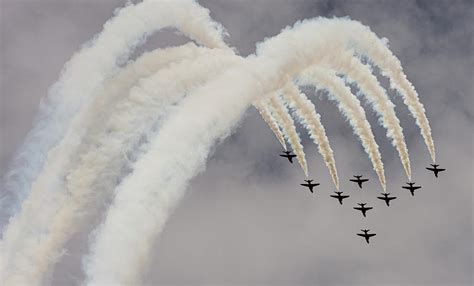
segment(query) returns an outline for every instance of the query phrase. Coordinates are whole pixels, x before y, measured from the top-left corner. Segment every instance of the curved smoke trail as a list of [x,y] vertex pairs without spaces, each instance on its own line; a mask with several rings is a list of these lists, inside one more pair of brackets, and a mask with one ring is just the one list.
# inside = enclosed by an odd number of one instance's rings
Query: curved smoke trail
[[36,124],[27,136],[25,142],[18,152],[5,178],[3,196],[0,201],[0,208],[1,218],[7,218],[19,210],[21,201],[28,195],[32,182],[37,176],[47,158],[48,151],[62,138],[65,133],[73,115],[87,105],[94,90],[100,87],[105,79],[115,73],[121,63],[125,62],[136,47],[142,44],[149,35],[156,31],[165,27],[175,27],[185,35],[209,47],[225,47],[222,37],[224,30],[221,25],[211,20],[209,16],[209,11],[193,1],[184,0],[175,2],[148,0],[136,5],[129,5],[119,10],[114,17],[104,24],[103,31],[97,35],[69,60],[63,69],[59,80],[51,87],[48,97],[41,102],[39,112],[35,120]]
[[428,120],[426,116],[423,104],[419,101],[419,97],[414,87],[407,78],[403,71],[403,67],[398,59],[390,50],[387,46],[387,40],[383,41],[367,27],[356,21],[345,19],[333,24],[340,25],[340,29],[346,30],[350,30],[358,40],[354,44],[353,48],[359,53],[367,57],[370,61],[381,69],[382,74],[390,80],[390,86],[394,89],[398,90],[402,97],[404,102],[408,107],[416,122],[420,129],[426,145],[434,163],[436,159],[436,155],[434,143],[431,133],[431,128]]
[[[147,266],[151,247],[182,196],[190,179],[204,168],[210,148],[230,134],[252,102],[259,102],[263,96],[280,92],[295,79],[300,83],[310,83],[329,91],[359,137],[385,190],[385,177],[378,147],[359,101],[341,79],[331,71],[319,69],[319,65],[338,69],[335,60],[351,52],[366,56],[390,78],[392,85],[399,90],[415,117],[434,160],[434,147],[428,122],[416,92],[404,75],[399,62],[382,42],[366,27],[347,19],[315,19],[300,22],[258,45],[256,54],[244,59],[233,54],[222,41],[223,29],[209,18],[209,11],[192,1],[149,0],[140,4],[127,6],[106,24],[96,39],[71,59],[49,97],[51,103],[29,136],[17,160],[24,160],[28,166],[23,169],[14,164],[7,186],[23,196],[30,191],[32,181],[41,173],[17,216],[13,217],[0,244],[0,275],[3,284],[25,283],[39,286],[58,259],[68,238],[84,222],[83,213],[96,210],[100,196],[116,195],[103,223],[93,232],[90,253],[84,261],[88,284],[138,284]],[[154,56],[143,57],[120,73],[120,65],[135,47],[143,42],[147,35],[165,26],[175,27],[189,37],[208,47],[223,50],[212,50],[191,45],[170,49],[182,52],[153,63]],[[347,76],[356,82],[380,114],[387,128],[398,132],[397,121],[391,104],[367,67],[354,60],[344,62],[342,68]],[[313,105],[294,86],[293,95],[285,94],[286,102],[307,123],[311,136],[316,140],[337,187],[338,180],[331,148]],[[305,156],[292,119],[280,97],[270,97],[279,112],[274,113],[286,132],[307,176]],[[403,148],[400,134],[387,133],[394,141],[404,162]],[[261,115],[274,128],[276,123],[265,112]],[[49,158],[32,157],[32,153],[47,154]],[[132,169],[124,178],[123,166]],[[35,137],[40,144],[32,148]],[[280,139],[277,129],[273,129],[275,135]]]
[[[143,134],[149,134],[145,137],[152,136],[151,124],[161,118],[161,122],[172,110],[172,105],[178,102],[184,95],[186,91],[200,85],[226,68],[236,63],[238,59],[230,50],[204,50],[198,59],[184,60],[158,72],[145,80],[142,79],[140,85],[132,89],[129,96],[118,103],[103,131],[89,139],[87,151],[81,155],[79,163],[68,172],[65,188],[66,192],[57,192],[51,196],[50,201],[57,202],[58,210],[53,213],[39,214],[33,215],[33,211],[22,211],[21,222],[12,225],[14,231],[7,231],[3,244],[10,251],[6,257],[8,264],[6,281],[22,281],[26,284],[33,285],[37,281],[43,281],[45,273],[58,259],[65,242],[76,229],[85,222],[81,211],[87,208],[89,213],[94,211],[93,202],[101,201],[114,186],[113,184],[122,171],[121,162],[126,162],[123,157],[124,152],[134,146]],[[45,233],[40,239],[34,241],[27,239],[20,245],[13,239],[18,236],[18,228],[31,230],[28,226],[32,224],[37,228],[43,229]],[[14,269],[24,269],[30,267],[31,276],[26,275],[24,270],[16,277]],[[28,204],[28,206],[41,204],[40,200]],[[50,203],[49,208],[55,208]],[[27,261],[27,265],[21,264]]]
[[330,99],[334,99],[337,103],[339,108],[343,115],[347,118],[355,133],[360,139],[365,151],[368,155],[378,176],[384,191],[386,190],[386,185],[383,164],[377,143],[372,132],[370,124],[366,119],[365,112],[361,106],[359,100],[354,96],[341,78],[337,77],[335,73],[330,71],[317,68],[313,68],[306,71],[299,79],[300,83],[314,85],[321,89],[325,89],[329,91]]
[[408,178],[411,179],[411,172],[409,156],[402,129],[400,122],[395,113],[394,109],[394,105],[390,100],[384,89],[380,85],[376,78],[371,72],[368,66],[362,64],[359,60],[355,58],[348,52],[341,52],[334,61],[327,61],[326,65],[344,74],[349,80],[357,85],[372,107],[376,112],[381,121],[383,126],[387,129],[387,137],[392,139],[392,144],[396,147],[403,166]]
[[325,129],[320,120],[320,116],[316,111],[315,107],[311,101],[307,99],[305,95],[299,92],[298,87],[291,83],[290,83],[284,88],[283,96],[295,112],[300,122],[308,131],[311,138],[318,147],[319,152],[323,158],[333,181],[337,189],[339,189],[339,179],[337,173],[337,171],[332,149],[329,143],[329,139],[327,137]]
[[[168,217],[182,196],[188,180],[203,168],[209,149],[216,140],[227,135],[250,103],[261,94],[268,94],[282,88],[282,83],[312,65],[322,49],[323,42],[314,37],[314,33],[303,33],[301,27],[295,27],[294,31],[281,34],[261,45],[256,58],[252,57],[246,59],[251,68],[233,69],[197,90],[184,100],[181,107],[164,126],[146,155],[136,163],[133,173],[122,182],[118,188],[116,198],[108,213],[105,221],[96,232],[91,253],[85,261],[85,266],[89,284],[118,283],[133,284],[138,282],[148,262],[148,253],[155,239],[161,232]],[[287,54],[288,43],[297,43],[301,39],[303,43]],[[357,125],[366,125],[366,121],[358,119]],[[378,172],[384,185],[383,168],[382,173]],[[116,249],[122,249],[118,260]],[[199,119],[190,126],[191,118]],[[350,93],[349,98],[358,101]],[[209,108],[212,104],[220,108]],[[138,188],[142,192],[134,192]]]

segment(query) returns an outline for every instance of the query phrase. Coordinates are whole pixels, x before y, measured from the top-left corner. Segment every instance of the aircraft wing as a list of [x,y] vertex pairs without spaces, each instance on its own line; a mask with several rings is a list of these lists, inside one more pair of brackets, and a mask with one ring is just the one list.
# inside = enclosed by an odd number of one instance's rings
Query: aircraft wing
[[301,186],[310,187],[310,185],[308,184],[300,184]]
[[435,171],[435,169],[433,168],[426,167],[426,169],[431,171]]
[[411,190],[411,188],[406,186],[402,186],[402,188],[409,190]]
[[360,179],[360,182],[366,182],[370,179]]
[[365,235],[363,234],[357,233],[358,236],[365,237]]
[[377,235],[375,234],[367,234],[368,237],[371,237]]
[[347,195],[342,195],[341,198],[345,199],[343,198],[348,198],[351,196]]
[[413,187],[414,190],[422,188],[420,187],[422,186],[418,187]]
[[439,171],[445,171],[447,169],[436,169]]
[[358,180],[354,179],[351,179],[348,181],[356,182],[357,184]]

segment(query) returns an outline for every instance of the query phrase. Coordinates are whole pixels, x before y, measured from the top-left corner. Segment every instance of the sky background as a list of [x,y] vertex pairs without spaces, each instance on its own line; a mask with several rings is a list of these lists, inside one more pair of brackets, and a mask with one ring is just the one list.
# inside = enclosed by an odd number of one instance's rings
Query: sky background
[[[317,107],[334,151],[342,190],[352,196],[341,205],[329,196],[334,190],[330,177],[316,148],[300,126],[311,178],[322,184],[313,195],[299,185],[305,177],[296,163],[292,165],[278,156],[281,146],[254,109],[249,109],[236,132],[213,151],[205,171],[192,180],[187,194],[171,218],[153,250],[151,267],[145,278],[146,284],[187,285],[219,284],[262,285],[471,285],[473,280],[473,213],[472,209],[474,130],[473,39],[474,5],[472,1],[384,1],[366,0],[340,1],[200,0],[201,4],[210,9],[212,18],[224,25],[230,34],[227,42],[245,56],[254,52],[256,43],[301,19],[316,17],[348,16],[369,26],[378,36],[389,38],[391,51],[401,60],[408,77],[417,89],[431,124],[439,164],[448,169],[437,178],[423,168],[432,162],[418,129],[406,106],[394,92],[390,92],[403,128],[410,154],[414,181],[424,186],[414,197],[399,187],[407,181],[401,163],[372,110],[364,105],[385,163],[388,191],[398,197],[389,209],[376,197],[381,189],[371,165],[358,140],[335,106],[322,95],[306,90]],[[0,0],[0,173],[4,174],[10,160],[32,125],[40,98],[47,94],[48,87],[55,82],[63,65],[80,46],[101,30],[102,25],[124,1]],[[87,251],[87,230],[83,229],[68,244],[68,251],[53,273],[53,285],[73,285],[82,281],[81,258]],[[160,32],[137,52],[187,42],[183,38],[168,32]],[[374,207],[365,219],[351,207],[362,200]],[[369,228],[378,234],[369,245],[355,234],[362,228]],[[348,179],[356,173],[370,178],[362,192]]]

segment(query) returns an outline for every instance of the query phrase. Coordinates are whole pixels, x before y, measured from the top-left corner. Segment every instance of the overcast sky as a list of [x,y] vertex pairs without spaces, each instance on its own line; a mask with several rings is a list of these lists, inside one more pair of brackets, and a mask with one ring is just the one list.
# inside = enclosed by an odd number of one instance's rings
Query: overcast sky
[[[254,110],[249,110],[236,133],[215,149],[205,171],[192,180],[187,195],[175,212],[153,250],[153,261],[145,280],[148,284],[185,285],[220,284],[261,285],[471,285],[473,280],[473,214],[472,210],[474,130],[473,41],[474,6],[472,1],[449,0],[441,1],[381,1],[369,0],[339,1],[201,0],[201,4],[211,10],[211,16],[226,27],[230,35],[228,42],[244,56],[253,53],[257,42],[277,34],[284,27],[304,18],[347,16],[369,26],[377,35],[390,39],[390,48],[400,59],[408,76],[418,91],[430,121],[437,150],[437,162],[448,169],[437,179],[423,168],[432,162],[415,122],[399,97],[391,92],[405,135],[411,158],[414,181],[423,186],[413,199],[401,186],[406,180],[400,161],[372,111],[365,106],[384,160],[389,192],[398,197],[389,209],[375,197],[381,190],[366,154],[335,106],[322,96],[311,96],[321,115],[334,151],[341,183],[341,190],[352,195],[343,206],[329,196],[334,189],[327,171],[315,147],[301,129],[311,177],[322,184],[313,195],[299,185],[304,177],[296,164],[291,165],[277,155],[281,148],[271,132]],[[0,124],[0,174],[5,173],[9,161],[32,125],[39,101],[56,80],[63,65],[80,46],[100,30],[103,24],[124,1],[61,0],[0,0],[0,75],[1,79]],[[82,281],[81,258],[86,251],[88,230],[84,230],[68,243],[69,251],[54,271],[53,282],[57,285],[70,285]],[[183,43],[185,39],[166,32],[155,35],[141,51]],[[354,174],[362,174],[370,179],[362,192],[347,180]],[[351,208],[362,200],[375,207],[366,219]],[[369,245],[355,235],[362,228],[369,228],[378,234]]]

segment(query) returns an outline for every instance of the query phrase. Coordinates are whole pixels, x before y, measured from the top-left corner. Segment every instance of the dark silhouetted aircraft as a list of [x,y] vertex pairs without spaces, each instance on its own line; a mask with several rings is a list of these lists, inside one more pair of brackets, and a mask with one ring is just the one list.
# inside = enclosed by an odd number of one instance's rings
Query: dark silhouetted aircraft
[[362,229],[364,230],[360,230],[364,233],[357,233],[358,236],[364,237],[367,243],[369,244],[369,238],[374,236],[376,235],[375,233],[371,234],[367,233],[371,230],[366,229]]
[[331,195],[329,196],[337,199],[338,199],[339,202],[342,206],[343,202],[343,199],[348,198],[349,198],[349,195],[342,195],[341,196],[342,192],[334,192],[338,195]]
[[365,182],[369,181],[369,179],[361,179],[362,176],[361,175],[357,176],[356,175],[352,177],[354,177],[357,179],[350,179],[350,181],[355,182],[358,184],[361,189],[362,189],[362,183]]
[[371,209],[374,209],[371,207],[365,207],[366,203],[359,203],[357,204],[361,207],[354,207],[354,209],[359,210],[361,211],[364,217],[366,217],[366,212]]
[[306,187],[308,187],[312,194],[313,192],[313,188],[321,184],[317,183],[312,183],[313,180],[306,180],[304,181],[308,183],[303,184],[299,184]]
[[279,156],[284,157],[288,159],[290,163],[293,163],[293,158],[297,157],[296,155],[292,154],[291,155],[291,151],[283,151],[284,154],[280,154]]
[[387,206],[391,205],[390,204],[389,202],[392,200],[396,199],[396,197],[391,197],[387,196],[391,193],[382,193],[383,197],[376,197],[379,199],[384,200]]
[[413,197],[414,195],[414,191],[421,188],[421,186],[414,186],[415,182],[411,183],[413,182],[407,182],[408,186],[402,186],[402,188],[409,190],[411,193]]
[[437,164],[429,164],[434,168],[426,167],[426,169],[434,172],[435,177],[438,177],[438,173],[446,170],[447,169],[437,168],[439,165]]

